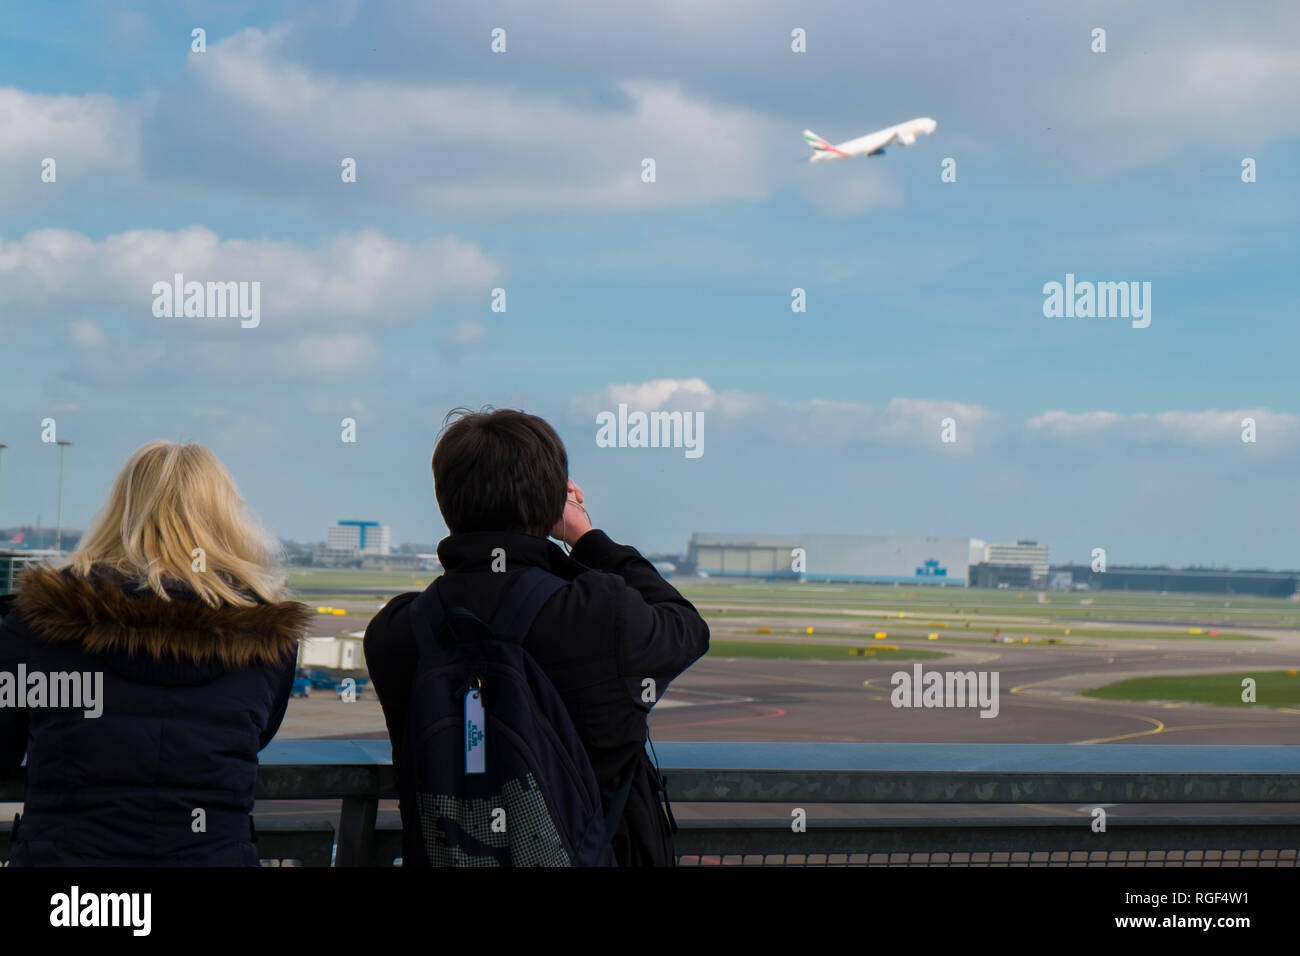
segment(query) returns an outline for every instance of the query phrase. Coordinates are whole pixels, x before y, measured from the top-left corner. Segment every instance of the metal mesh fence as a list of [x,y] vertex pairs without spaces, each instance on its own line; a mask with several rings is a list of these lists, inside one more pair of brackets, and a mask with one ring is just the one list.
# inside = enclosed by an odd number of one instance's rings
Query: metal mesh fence
[[1296,867],[1298,851],[1293,849],[1214,850],[1090,851],[1075,850],[1008,852],[909,852],[875,853],[687,855],[677,857],[680,866],[947,867]]

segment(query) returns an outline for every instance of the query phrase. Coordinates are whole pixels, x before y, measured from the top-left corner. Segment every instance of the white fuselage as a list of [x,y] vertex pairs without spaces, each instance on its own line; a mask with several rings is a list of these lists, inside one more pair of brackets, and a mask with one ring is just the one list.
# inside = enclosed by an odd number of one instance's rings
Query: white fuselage
[[835,145],[833,151],[818,151],[810,160],[814,162],[842,159],[879,153],[887,146],[894,145],[911,146],[919,135],[931,135],[937,126],[937,121],[928,117],[920,117]]

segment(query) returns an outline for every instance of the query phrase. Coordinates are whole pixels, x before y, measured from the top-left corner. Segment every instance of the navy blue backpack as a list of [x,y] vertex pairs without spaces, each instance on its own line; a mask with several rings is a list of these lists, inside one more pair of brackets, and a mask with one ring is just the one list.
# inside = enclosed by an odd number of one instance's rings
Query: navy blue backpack
[[529,566],[512,582],[488,626],[466,608],[446,608],[435,581],[407,607],[420,656],[406,720],[401,797],[417,810],[420,841],[428,866],[614,866],[611,838],[625,804],[634,769],[630,766],[608,811],[604,813],[594,771],[563,702],[548,677],[521,644],[541,607],[567,581],[542,569]]

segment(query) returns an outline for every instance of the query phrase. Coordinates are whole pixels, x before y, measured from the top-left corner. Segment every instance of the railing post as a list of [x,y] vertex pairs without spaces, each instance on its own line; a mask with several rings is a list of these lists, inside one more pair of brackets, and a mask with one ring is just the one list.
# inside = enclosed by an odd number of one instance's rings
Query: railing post
[[378,804],[377,797],[345,797],[342,801],[335,865],[341,867],[374,866],[375,833]]

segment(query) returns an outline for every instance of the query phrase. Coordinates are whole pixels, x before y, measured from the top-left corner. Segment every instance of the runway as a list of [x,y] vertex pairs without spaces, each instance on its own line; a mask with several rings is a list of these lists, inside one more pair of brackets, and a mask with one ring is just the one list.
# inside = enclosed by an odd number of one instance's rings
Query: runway
[[1300,710],[1264,706],[1233,708],[1188,703],[1111,701],[1080,697],[1082,690],[1139,675],[1272,670],[1300,665],[1295,638],[1258,645],[1233,642],[1143,642],[1127,638],[1085,647],[1018,645],[941,646],[951,657],[922,662],[925,670],[985,670],[999,674],[999,711],[995,718],[982,718],[976,709],[896,708],[890,703],[891,673],[911,670],[912,663],[848,659],[831,662],[705,657],[670,686],[663,699],[690,705],[653,712],[650,726],[655,739],[674,740],[1045,743],[1300,744]]

